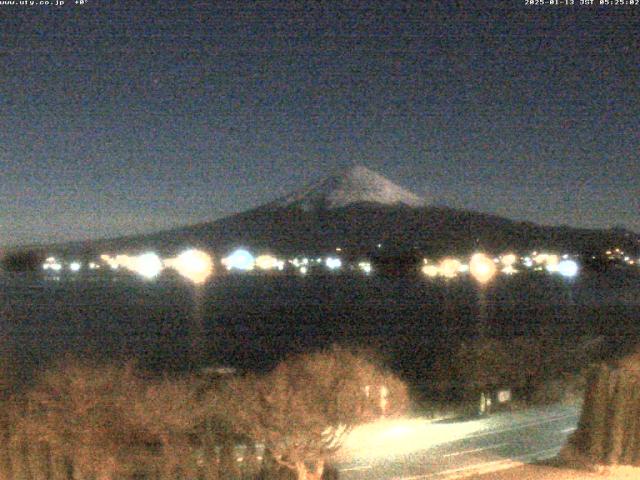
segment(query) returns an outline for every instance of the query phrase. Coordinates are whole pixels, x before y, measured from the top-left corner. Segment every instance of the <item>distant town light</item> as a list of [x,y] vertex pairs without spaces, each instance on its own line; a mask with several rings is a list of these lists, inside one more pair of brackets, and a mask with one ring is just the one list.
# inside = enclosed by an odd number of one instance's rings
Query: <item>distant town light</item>
[[163,263],[156,253],[148,252],[131,259],[127,268],[148,279],[156,277],[163,269]]
[[546,263],[548,256],[547,254],[542,253],[534,255],[533,260],[536,264],[540,265]]
[[244,249],[237,249],[229,256],[222,260],[223,265],[229,270],[235,269],[245,271],[253,270],[255,263],[253,255]]
[[212,257],[207,253],[203,251],[195,249],[190,249],[185,251],[175,258],[164,260],[165,267],[172,268],[176,270],[181,275],[197,285],[206,282],[213,272],[214,267]]
[[335,257],[329,257],[325,259],[325,263],[327,267],[331,270],[335,270],[341,268],[342,264],[342,262],[339,258]]
[[512,266],[514,265],[507,265],[501,270],[503,274],[512,275],[518,272],[519,271]]
[[54,257],[49,257],[42,266],[43,270],[52,270],[58,272],[62,269],[62,265],[56,261]]
[[363,272],[367,274],[371,273],[372,269],[371,264],[370,262],[362,261],[363,262],[359,262],[358,266]]
[[546,264],[548,265],[555,266],[553,267],[557,266],[560,260],[559,256],[554,254],[549,254],[547,257]]
[[438,269],[440,274],[446,278],[452,278],[456,277],[460,269],[461,263],[458,259],[452,258],[444,258],[440,263]]
[[70,262],[69,269],[73,272],[78,272],[81,268],[81,263],[79,262],[72,262],[71,264]]
[[258,256],[255,260],[255,265],[258,269],[263,270],[272,270],[278,268],[279,262],[277,258],[271,255],[265,254]]
[[426,264],[428,265],[423,266],[422,271],[427,277],[431,278],[435,278],[439,273],[439,269],[434,265],[430,265]]
[[473,276],[479,283],[484,284],[490,281],[496,273],[496,267],[494,261],[482,253],[476,253],[471,257],[469,265],[470,271]]
[[579,269],[578,265],[575,261],[571,260],[564,260],[557,265],[557,272],[561,274],[562,276],[570,278],[577,275]]
[[503,265],[506,266],[511,266],[516,263],[517,259],[516,255],[511,253],[507,254],[505,254],[501,259]]

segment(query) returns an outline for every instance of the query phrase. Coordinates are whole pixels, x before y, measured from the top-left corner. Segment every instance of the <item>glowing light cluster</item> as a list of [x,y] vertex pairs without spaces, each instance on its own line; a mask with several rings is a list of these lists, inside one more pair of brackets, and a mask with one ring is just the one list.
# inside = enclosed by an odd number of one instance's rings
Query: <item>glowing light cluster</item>
[[494,261],[482,253],[476,253],[471,257],[469,265],[470,273],[480,284],[484,284],[491,280],[496,273],[496,266]]
[[180,254],[178,257],[164,260],[164,267],[175,269],[179,274],[188,279],[195,284],[203,284],[212,274],[214,269],[212,257],[205,252],[194,249],[190,249]]
[[280,260],[272,255],[265,254],[258,256],[255,260],[255,265],[258,269],[267,271],[268,270],[283,270],[284,266],[284,261]]
[[372,270],[372,267],[370,262],[362,261],[358,263],[358,265],[359,269],[363,271],[366,274],[370,274]]
[[325,263],[327,267],[331,270],[335,270],[341,268],[342,264],[342,262],[339,258],[335,257],[329,257],[325,259]]
[[80,271],[80,270],[82,266],[80,262],[74,261],[69,264],[69,268],[73,273]]
[[517,257],[515,254],[509,253],[510,254],[506,254],[501,257],[501,261],[504,266],[507,267],[514,265],[517,261]]
[[439,272],[439,270],[435,265],[431,265],[427,264],[422,267],[422,271],[426,276],[430,278],[434,278],[438,276]]
[[48,257],[45,261],[42,267],[43,267],[44,270],[51,270],[57,272],[59,272],[62,268],[62,264],[57,261],[55,257]]
[[148,252],[137,256],[119,255],[114,258],[108,255],[101,255],[101,259],[110,266],[113,270],[123,267],[146,278],[153,278],[159,274],[163,268],[163,263],[156,253]]
[[503,273],[507,275],[512,275],[518,272],[518,270],[512,265],[507,265],[501,270],[502,272]]
[[229,270],[233,270],[248,271],[253,270],[255,266],[255,261],[254,257],[251,253],[244,249],[237,249],[226,258],[222,259],[221,263]]
[[300,268],[301,266],[305,266],[309,265],[310,261],[307,257],[297,258],[297,257],[292,260],[288,261],[297,268]]
[[460,270],[461,263],[458,259],[452,258],[444,258],[440,263],[438,268],[439,274],[446,278],[455,278],[458,274]]
[[148,252],[138,256],[133,257],[130,269],[142,276],[146,278],[154,278],[163,270],[163,264],[158,255],[152,252]]
[[563,276],[569,278],[575,277],[578,273],[579,267],[575,261],[571,260],[562,260],[557,266],[557,272]]

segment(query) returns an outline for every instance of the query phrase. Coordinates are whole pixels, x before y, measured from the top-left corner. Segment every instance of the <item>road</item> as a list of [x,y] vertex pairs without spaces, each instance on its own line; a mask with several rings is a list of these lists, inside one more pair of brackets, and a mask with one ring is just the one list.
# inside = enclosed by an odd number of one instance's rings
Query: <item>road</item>
[[347,439],[337,464],[342,480],[440,480],[466,477],[475,474],[492,472],[555,456],[577,424],[580,410],[576,407],[555,405],[512,413],[498,413],[485,418],[464,421],[452,420],[435,422],[419,418],[379,422],[358,428]]

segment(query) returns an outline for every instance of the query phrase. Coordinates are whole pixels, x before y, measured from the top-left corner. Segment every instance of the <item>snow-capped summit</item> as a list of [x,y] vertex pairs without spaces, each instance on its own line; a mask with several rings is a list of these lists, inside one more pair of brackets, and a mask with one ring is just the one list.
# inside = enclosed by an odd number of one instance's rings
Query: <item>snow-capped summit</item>
[[397,205],[404,205],[414,207],[425,206],[424,200],[411,192],[395,184],[381,175],[363,166],[355,166],[338,175],[334,175],[275,201],[270,205],[280,207],[298,207],[308,211],[321,208],[333,209],[359,203],[372,203],[390,206]]

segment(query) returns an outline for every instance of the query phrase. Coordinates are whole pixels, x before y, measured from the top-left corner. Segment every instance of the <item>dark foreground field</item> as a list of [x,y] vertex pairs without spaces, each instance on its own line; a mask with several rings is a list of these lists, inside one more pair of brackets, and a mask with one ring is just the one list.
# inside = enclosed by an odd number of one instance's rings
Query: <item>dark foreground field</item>
[[[217,278],[204,291],[201,310],[197,310],[197,294],[176,278],[147,282],[131,277],[112,279],[82,277],[60,281],[44,280],[36,276],[3,276],[0,284],[0,329],[3,351],[24,379],[66,353],[108,360],[134,358],[142,368],[158,371],[172,371],[204,366],[232,366],[244,370],[266,370],[289,354],[336,343],[375,347],[389,360],[394,368],[412,383],[427,382],[434,360],[448,355],[455,344],[478,333],[478,303],[474,285],[467,280],[431,283],[420,279],[353,276],[229,276]],[[580,338],[604,335],[612,346],[634,343],[640,330],[640,300],[637,294],[640,283],[637,276],[614,274],[603,276],[585,273],[573,284],[547,275],[522,275],[497,280],[487,292],[487,334],[506,339],[522,336],[547,339],[570,345]]]

